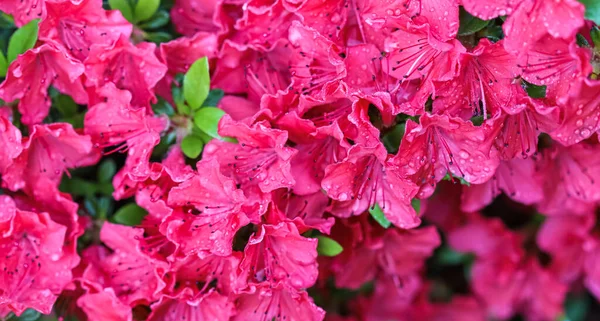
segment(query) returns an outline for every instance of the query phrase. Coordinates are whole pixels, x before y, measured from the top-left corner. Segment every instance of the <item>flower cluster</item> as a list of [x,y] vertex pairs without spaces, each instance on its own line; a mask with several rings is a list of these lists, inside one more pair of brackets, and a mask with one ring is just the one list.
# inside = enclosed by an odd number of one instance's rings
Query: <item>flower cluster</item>
[[595,214],[600,197],[600,53],[599,4],[589,0],[187,0],[150,0],[0,0],[1,19],[10,41],[0,45],[4,79],[0,87],[0,175],[0,318],[51,315],[61,320],[119,321],[148,320],[272,321],[507,320],[517,316],[529,321],[574,320],[568,302],[590,304],[586,291],[600,300],[600,241]]

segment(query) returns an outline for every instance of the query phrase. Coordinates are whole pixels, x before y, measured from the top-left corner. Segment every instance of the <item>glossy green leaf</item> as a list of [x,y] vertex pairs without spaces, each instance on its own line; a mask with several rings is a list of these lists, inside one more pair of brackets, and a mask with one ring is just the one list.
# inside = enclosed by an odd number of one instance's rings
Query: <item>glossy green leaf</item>
[[206,99],[210,89],[210,78],[208,60],[205,56],[192,64],[185,76],[183,83],[183,93],[186,101],[193,111],[200,108]]
[[74,196],[79,196],[92,197],[97,191],[97,186],[92,182],[85,180],[81,178],[76,177],[69,178],[65,175],[61,182],[59,187],[60,191],[71,194]]
[[182,88],[177,86],[174,83],[172,86],[172,96],[173,100],[175,103],[179,114],[188,115],[192,112],[191,111],[189,107],[185,102],[185,101]]
[[463,185],[470,186],[470,183],[465,180],[464,178],[455,176],[450,174],[451,173],[447,173],[443,178],[443,180],[454,182],[454,183],[459,182]]
[[590,48],[590,44],[586,38],[582,35],[578,33],[576,36],[576,41],[578,46],[585,48]]
[[531,98],[537,98],[535,99],[545,98],[546,96],[546,92],[547,86],[540,86],[532,84],[524,80],[522,82],[522,86],[526,91]]
[[182,152],[189,158],[194,159],[198,157],[202,151],[204,146],[204,143],[202,139],[194,135],[188,135],[182,140],[181,145]]
[[157,32],[146,32],[144,33],[146,41],[152,42],[158,44],[162,43],[167,42],[173,39],[172,35],[166,32],[159,31]]
[[222,139],[221,138],[218,133],[218,125],[221,118],[225,115],[224,111],[218,108],[214,107],[204,107],[195,112],[194,117],[194,124],[205,133],[214,138]]
[[33,309],[26,309],[19,317],[13,318],[11,318],[12,321],[12,319],[20,321],[34,321],[39,319],[41,315],[39,312]]
[[203,104],[203,106],[208,107],[212,107],[217,106],[220,101],[224,96],[224,91],[220,89],[213,89],[212,91],[211,89],[206,99]]
[[4,54],[0,50],[0,77],[5,77],[7,72],[8,66],[8,62]]
[[391,225],[391,223],[386,217],[382,210],[378,204],[375,204],[375,206],[369,208],[369,211],[374,220],[378,222],[381,226],[385,228],[389,228]]
[[383,140],[384,145],[388,151],[393,154],[397,153],[398,150],[405,131],[405,122],[397,125],[384,135]]
[[70,96],[62,94],[59,94],[54,100],[54,105],[62,115],[66,118],[72,117],[72,116],[76,115],[78,110],[78,106],[76,103]]
[[317,250],[319,255],[333,257],[331,256],[336,256],[342,252],[343,251],[343,247],[336,241],[328,237],[321,235],[317,237],[318,241],[318,245]]
[[444,266],[449,265],[459,265],[463,263],[468,261],[473,254],[467,254],[458,252],[447,246],[442,246],[436,252],[435,261],[436,259],[437,264]]
[[175,113],[173,107],[169,102],[164,99],[160,97],[158,97],[158,99],[157,103],[152,106],[152,108],[155,114],[160,115],[166,115],[170,117],[174,115]]
[[119,224],[131,226],[139,225],[147,213],[147,211],[134,203],[130,203],[123,206],[117,210],[113,217],[113,221]]
[[600,49],[600,30],[597,26],[593,26],[591,30],[590,34],[592,41],[597,49]]
[[418,214],[420,213],[421,205],[421,201],[419,199],[415,198],[411,200],[411,204],[416,213]]
[[564,303],[566,318],[562,320],[577,321],[582,321],[586,320],[586,316],[588,315],[591,303],[590,297],[583,293],[579,294],[575,294],[571,293],[567,297]]
[[160,5],[160,0],[138,0],[134,10],[134,17],[137,22],[141,21],[145,21],[151,18],[157,11]]
[[167,10],[159,10],[148,20],[143,22],[138,25],[141,29],[148,30],[157,29],[165,26],[169,23],[170,19],[170,16]]
[[101,220],[105,220],[108,215],[113,211],[114,206],[114,202],[112,197],[105,196],[107,197],[100,197],[96,198],[92,197],[87,198],[84,202],[84,206],[90,215],[97,218]]
[[38,28],[39,19],[34,19],[25,25],[14,32],[9,41],[8,49],[7,54],[7,60],[9,64],[17,58],[17,56],[34,47],[38,37],[38,33],[39,27]]
[[132,7],[131,6],[127,0],[108,0],[111,9],[118,10],[122,13],[123,17],[129,21],[129,22],[133,22],[134,20]]
[[485,21],[471,15],[465,10],[461,8],[459,18],[460,24],[458,33],[460,36],[464,36],[473,34],[481,30],[487,26],[490,21]]
[[108,159],[104,161],[103,161],[98,168],[97,177],[99,182],[103,183],[107,183],[112,181],[112,179],[115,174],[117,170],[117,167],[113,159]]
[[594,21],[596,24],[600,24],[600,1],[596,0],[579,0],[585,7],[586,8],[585,13],[585,17],[586,19]]

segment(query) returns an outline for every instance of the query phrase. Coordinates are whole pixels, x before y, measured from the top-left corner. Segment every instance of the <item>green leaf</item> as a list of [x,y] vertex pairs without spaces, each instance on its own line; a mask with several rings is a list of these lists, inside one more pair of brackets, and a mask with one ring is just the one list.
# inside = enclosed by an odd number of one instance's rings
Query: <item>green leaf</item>
[[419,199],[415,198],[411,200],[411,205],[417,214],[421,213],[420,212],[421,206],[421,201]]
[[8,62],[4,54],[0,50],[0,77],[5,77],[7,72],[8,66]]
[[76,115],[78,110],[78,106],[75,102],[71,97],[67,95],[59,94],[55,99],[55,106],[62,115],[66,118],[72,117],[72,116]]
[[193,111],[200,108],[206,99],[210,89],[210,78],[208,60],[205,56],[192,64],[185,76],[183,83],[183,93],[186,101]]
[[41,315],[39,312],[33,309],[26,309],[19,317],[15,318],[14,319],[14,320],[25,321],[34,321],[38,319]]
[[203,106],[208,107],[212,107],[217,106],[217,105],[224,96],[224,91],[220,89],[214,89],[209,92],[208,96],[205,101],[204,100]]
[[576,36],[576,41],[578,46],[584,48],[589,48],[591,47],[587,39],[582,35],[578,33]]
[[485,21],[471,15],[465,10],[461,7],[459,16],[460,22],[459,30],[458,35],[462,36],[471,35],[481,30],[487,26],[490,21]]
[[585,320],[589,310],[591,301],[589,297],[586,294],[580,295],[569,294],[566,299],[564,304],[566,317],[565,320],[574,321],[583,321]]
[[165,10],[158,10],[151,19],[139,24],[139,28],[146,30],[158,29],[165,26],[169,23],[170,19],[170,17],[169,13]]
[[224,111],[218,108],[214,107],[204,107],[195,112],[194,117],[194,124],[205,133],[214,138],[221,139],[218,133],[218,125],[221,118],[225,115]]
[[471,122],[472,122],[474,126],[480,126],[484,123],[484,119],[483,115],[479,115],[471,118]]
[[90,215],[101,220],[105,220],[108,215],[113,212],[114,203],[112,197],[99,197],[97,198],[91,197],[84,200],[84,205],[86,209]]
[[369,211],[372,217],[383,227],[387,229],[391,226],[391,223],[386,217],[382,210],[378,204],[375,204],[375,206],[369,208]]
[[383,140],[384,145],[388,151],[393,154],[397,153],[398,150],[405,131],[405,122],[397,125],[390,131],[384,135]]
[[317,236],[318,241],[318,245],[317,250],[319,255],[333,257],[331,256],[336,256],[342,252],[343,251],[343,247],[336,241],[328,237],[320,235],[321,236]]
[[171,145],[173,145],[176,141],[176,131],[172,131],[161,137],[160,143],[156,146],[155,147],[152,152],[152,157],[153,157],[161,159],[164,158],[162,156],[167,152]]
[[530,83],[524,80],[522,80],[522,86],[526,91],[531,98],[541,99],[546,97],[546,92],[547,86],[543,85],[544,86],[538,86]]
[[204,146],[202,139],[194,135],[188,135],[182,140],[181,145],[182,152],[189,158],[194,159],[198,157],[202,151]]
[[144,33],[145,37],[145,39],[151,42],[158,44],[162,43],[167,42],[173,39],[172,35],[166,32],[159,31],[157,32],[148,32]]
[[108,0],[111,9],[118,10],[122,13],[123,17],[130,22],[134,22],[133,13],[131,6],[127,0]]
[[459,265],[471,259],[472,254],[467,254],[458,252],[447,246],[442,246],[437,252],[435,257],[437,264],[444,266],[449,265]]
[[104,161],[103,161],[98,168],[97,177],[99,182],[103,183],[107,183],[112,181],[112,179],[115,174],[117,170],[117,167],[113,159],[108,159]]
[[62,180],[60,184],[60,191],[68,193],[74,196],[91,197],[97,192],[97,188],[96,184],[78,177],[68,178],[66,175]]
[[175,103],[177,107],[177,111],[181,114],[185,115],[189,115],[191,112],[190,108],[185,102],[182,88],[177,86],[174,83],[172,86],[172,94],[173,100]]
[[9,64],[16,59],[18,55],[19,55],[34,47],[38,37],[38,27],[39,19],[34,19],[25,25],[14,32],[9,41],[8,49],[7,54],[7,60]]
[[113,217],[113,221],[119,224],[131,226],[139,225],[147,213],[147,211],[134,203],[130,203],[123,206],[117,210]]
[[596,0],[578,0],[586,7],[585,16],[586,19],[594,21],[596,24],[600,24],[600,1]]
[[145,21],[151,18],[157,11],[160,5],[160,0],[138,0],[134,10],[134,16],[136,21]]
[[596,48],[600,49],[600,30],[597,26],[593,26],[590,33],[591,38],[593,43]]
[[176,113],[171,105],[171,104],[164,99],[160,97],[158,97],[158,99],[157,103],[152,106],[152,108],[155,114],[162,115],[162,114],[166,115],[170,117],[174,115]]
[[458,181],[463,185],[470,186],[470,183],[465,180],[464,178],[455,176],[450,174],[451,173],[447,173],[444,177],[443,180],[454,182]]

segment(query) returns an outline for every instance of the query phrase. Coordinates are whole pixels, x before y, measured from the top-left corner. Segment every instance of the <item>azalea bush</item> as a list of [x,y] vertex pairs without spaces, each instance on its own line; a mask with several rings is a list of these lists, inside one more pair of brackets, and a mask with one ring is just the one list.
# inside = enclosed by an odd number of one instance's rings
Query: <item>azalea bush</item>
[[600,229],[597,221],[600,185],[600,3],[594,0],[248,0],[0,0],[0,320],[93,321],[173,320],[206,321],[498,321],[591,321],[600,319]]

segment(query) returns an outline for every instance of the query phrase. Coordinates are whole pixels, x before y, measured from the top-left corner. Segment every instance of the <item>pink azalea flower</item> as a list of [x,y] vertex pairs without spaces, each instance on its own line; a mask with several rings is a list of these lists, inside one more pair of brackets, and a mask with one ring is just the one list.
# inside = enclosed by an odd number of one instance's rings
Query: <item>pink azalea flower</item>
[[222,1],[212,0],[177,0],[171,11],[171,18],[178,32],[186,36],[190,37],[199,32],[210,32],[225,31],[216,18],[219,14],[222,5]]
[[493,177],[488,181],[482,184],[474,184],[468,187],[463,187],[461,209],[466,212],[472,212],[480,210],[491,203],[497,196],[503,193],[512,199],[520,203],[528,205],[535,204],[543,200],[544,196],[541,182],[535,179],[535,170],[536,162],[530,159],[516,159],[509,161],[501,161]]
[[586,79],[581,83],[579,91],[571,93],[568,100],[561,108],[563,115],[563,120],[560,126],[555,130],[549,133],[553,139],[566,146],[578,143],[588,138],[600,129],[600,114],[599,105],[600,97],[598,89],[600,86],[600,82],[592,80]]
[[540,202],[538,207],[541,212],[549,215],[554,214],[565,214],[569,212],[573,212],[582,213],[586,212],[585,204],[595,202],[600,199],[600,191],[595,187],[600,176],[600,163],[595,156],[599,147],[598,145],[578,144],[567,148],[556,146],[546,151],[540,161],[540,167],[539,174],[544,183],[544,201]]
[[434,185],[448,173],[455,176],[460,177],[473,184],[484,183],[492,177],[499,162],[498,158],[487,137],[488,133],[485,126],[476,127],[470,122],[444,115],[435,115],[423,114],[420,118],[420,125],[410,120],[406,124],[406,132],[400,146],[400,150],[397,157],[399,163],[408,167],[408,173],[416,183],[423,185],[419,197],[425,198],[431,195]]
[[541,86],[547,86],[546,93],[546,97],[552,100],[563,102],[566,100],[571,92],[576,92],[583,81],[592,71],[592,67],[590,63],[591,58],[589,49],[578,47],[575,40],[571,41],[553,38],[550,36],[545,36],[537,42],[527,51],[520,57],[519,66],[521,69],[522,77],[529,82]]
[[0,249],[3,254],[0,260],[0,311],[11,311],[19,315],[27,308],[32,308],[45,314],[49,314],[58,296],[72,278],[71,269],[78,264],[79,258],[76,254],[63,252],[66,228],[52,221],[47,213],[38,214],[17,209],[13,200],[7,196],[0,196],[0,225],[2,232],[0,236]]
[[216,288],[222,293],[237,293],[247,288],[247,284],[246,275],[239,271],[238,267],[242,256],[242,252],[233,252],[231,256],[207,255],[191,255],[184,258],[179,258],[173,262],[171,269],[173,277],[165,277],[169,291],[164,292],[183,295],[187,292],[192,293],[197,296],[200,293],[210,292],[211,285],[216,281]]
[[393,158],[389,158],[382,146],[378,148],[366,148],[356,144],[349,150],[347,158],[342,162],[329,165],[326,169],[322,185],[328,196],[335,200],[333,213],[342,217],[347,217],[351,215],[359,215],[378,204],[390,221],[400,228],[414,228],[420,224],[420,219],[410,203],[415,196],[419,188],[406,177],[403,169],[399,167]]
[[321,308],[317,307],[305,291],[296,290],[285,286],[281,283],[270,283],[264,282],[254,287],[250,291],[239,296],[236,303],[237,313],[231,320],[236,321],[256,320],[257,321],[270,321],[274,318],[284,319],[290,321],[323,321],[325,313]]
[[[513,6],[512,11],[503,25],[503,29],[506,36],[505,38],[504,45],[507,51],[517,53],[534,45],[537,40],[548,34],[556,38],[571,39],[575,34],[579,28],[583,26],[585,6],[576,0],[567,0],[549,1],[539,0],[522,0]],[[497,6],[489,6],[493,8]]]
[[527,274],[527,280],[524,284],[520,294],[519,303],[522,307],[521,309],[527,320],[536,321],[556,320],[563,312],[563,303],[566,297],[568,288],[566,284],[562,283],[551,273],[542,267],[535,261],[531,261],[526,264]]
[[410,230],[386,230],[383,236],[369,240],[355,248],[344,250],[345,254],[336,259],[334,270],[336,274],[336,286],[346,288],[357,289],[365,283],[372,280],[379,274],[388,275],[395,286],[401,288],[405,278],[409,279],[423,267],[425,259],[431,255],[434,249],[440,245],[440,236],[434,227],[429,227]]
[[413,109],[421,108],[421,112],[428,98],[435,93],[434,81],[450,81],[459,73],[459,59],[465,48],[455,39],[440,40],[436,38],[428,24],[409,24],[404,28],[399,28],[390,35],[385,41],[385,52],[389,55],[389,59],[384,60],[384,70],[396,79],[400,79],[404,82],[411,81],[418,83],[418,87],[410,103]]
[[30,50],[19,56],[9,67],[6,78],[0,86],[0,98],[8,102],[20,99],[18,107],[22,117],[21,121],[25,124],[30,126],[40,123],[47,116],[51,103],[47,90],[50,84],[61,92],[70,96],[79,104],[87,104],[88,97],[85,91],[80,77],[84,71],[84,66],[78,61],[70,56],[62,46],[52,41],[48,41],[39,47]]
[[86,250],[88,258],[91,262],[83,274],[83,279],[93,282],[97,282],[106,288],[113,288],[116,295],[123,303],[132,307],[138,304],[147,304],[157,299],[160,292],[165,286],[162,276],[165,272],[167,267],[165,263],[150,258],[141,253],[139,244],[144,230],[105,222],[100,233],[100,238],[112,251],[100,247],[95,250],[93,246]]
[[174,321],[179,320],[202,321],[207,321],[211,320],[218,321],[228,321],[235,313],[235,309],[233,303],[229,300],[227,296],[222,295],[215,291],[212,291],[204,295],[197,297],[186,298],[185,295],[178,297],[162,297],[160,301],[152,305],[152,312],[148,318],[149,321]]
[[244,251],[244,257],[240,264],[240,269],[249,274],[249,279],[254,283],[266,281],[273,283],[282,282],[289,286],[300,289],[312,286],[316,280],[318,274],[316,261],[317,255],[317,239],[313,239],[302,237],[294,223],[285,221],[275,225],[260,225],[256,233],[251,236]]
[[5,173],[6,169],[12,164],[14,159],[22,152],[23,148],[21,144],[21,140],[22,136],[18,128],[15,127],[9,119],[4,117],[5,116],[0,116],[0,141],[3,147],[0,151],[0,173]]
[[131,308],[120,301],[115,294],[114,290],[111,288],[107,288],[95,293],[86,293],[77,299],[77,304],[86,314],[89,321],[132,321],[132,315]]
[[493,43],[484,38],[480,40],[479,44],[470,52],[462,55],[461,68],[460,74],[450,82],[443,82],[436,90],[436,95],[433,107],[435,112],[458,115],[464,114],[469,117],[473,114],[480,114],[487,118],[488,113],[494,115],[501,111],[512,114],[518,113],[523,106],[517,103],[519,97],[526,95],[519,82],[515,80],[518,72],[516,65],[516,58],[504,50],[501,42]]
[[217,140],[213,140],[204,148],[203,159],[216,159],[220,166],[221,172],[226,176],[233,178],[235,182],[243,187],[253,185],[258,186],[263,193],[268,193],[278,188],[294,186],[295,181],[290,171],[290,161],[297,152],[296,150],[285,146],[288,137],[287,132],[270,128],[266,122],[259,122],[251,126],[234,121],[226,114],[219,123],[219,134],[222,136],[235,137],[240,143],[233,143]]
[[29,0],[25,1],[15,0],[2,0],[0,3],[0,11],[14,16],[15,25],[19,27],[24,25],[34,19],[38,19],[44,17],[46,13],[46,3],[51,1],[41,0]]
[[521,0],[504,0],[500,1],[494,0],[462,0],[460,1],[466,10],[473,15],[483,20],[490,20],[497,17],[509,15],[513,12],[513,9],[520,3],[525,1]]
[[68,169],[95,164],[100,156],[94,151],[90,137],[78,134],[69,123],[55,123],[48,125],[35,125],[29,137],[23,139],[23,151],[7,169],[2,178],[7,188],[13,191],[23,189],[28,193],[34,193],[37,186],[42,186],[46,183],[57,186],[64,172]]
[[199,174],[177,186],[171,189],[168,200],[169,205],[187,207],[187,211],[177,211],[164,222],[167,233],[167,237],[180,247],[180,250],[187,254],[205,251],[223,256],[231,255],[231,244],[236,231],[248,223],[249,219],[241,210],[246,200],[242,191],[237,188],[234,181],[219,172],[219,165],[215,159],[210,160],[203,160],[197,164]]
[[300,24],[296,22],[290,27],[289,40],[294,49],[294,53],[290,59],[292,63],[291,70],[293,86],[296,91],[305,95],[311,95],[318,99],[323,99],[330,87],[336,88],[340,79],[346,75],[346,68],[343,58],[344,54],[341,48],[337,46],[329,40],[321,35],[315,30]]
[[590,212],[583,215],[575,215],[553,216],[546,218],[536,237],[536,242],[539,247],[553,257],[549,268],[553,272],[564,282],[572,282],[579,278],[583,273],[585,260],[589,257],[592,257],[592,252],[595,246],[596,242],[590,232],[595,222],[595,217]]
[[150,103],[156,100],[153,90],[158,81],[163,78],[168,68],[159,61],[155,54],[155,44],[145,42],[134,45],[122,34],[117,41],[109,48],[99,47],[93,46],[85,62],[85,74],[87,78],[86,83],[89,86],[94,86],[99,89],[109,82],[114,83],[117,88],[127,90],[132,94],[131,104],[133,108],[137,109],[150,107]]
[[311,229],[316,229],[325,234],[329,234],[331,229],[335,222],[334,217],[326,217],[325,213],[330,199],[323,193],[319,191],[309,195],[298,195],[284,190],[280,190],[274,193],[274,206],[278,208],[281,215],[277,217],[275,222],[288,219],[294,221],[300,233],[303,233]]
[[510,160],[514,158],[527,158],[538,154],[538,138],[541,132],[551,132],[559,127],[560,123],[560,110],[556,107],[550,107],[540,102],[529,97],[523,97],[521,103],[524,108],[516,114],[498,114],[497,117],[489,122],[493,132],[497,132],[494,144],[499,153],[500,157],[505,160]]
[[197,60],[203,57],[212,58],[217,57],[218,47],[218,40],[216,34],[203,32],[199,32],[191,37],[184,37],[176,39],[166,43],[162,43],[159,48],[159,59],[167,66],[168,71],[164,78],[157,84],[156,92],[163,97],[171,97],[171,84],[176,74],[181,73],[185,74],[192,64]]
[[87,58],[90,52],[92,45],[100,46],[106,48],[110,47],[122,34],[128,39],[132,32],[132,25],[124,18],[119,10],[105,11],[102,7],[102,1],[96,0],[85,0],[76,2],[69,1],[57,2],[48,1],[46,4],[47,16],[40,23],[40,29],[39,34],[41,39],[51,39],[62,44],[73,57],[82,62]]
[[84,125],[86,134],[91,136],[95,147],[102,148],[117,146],[113,151],[127,151],[128,156],[125,169],[133,180],[145,180],[150,174],[150,167],[149,160],[153,147],[160,142],[160,134],[168,125],[168,119],[148,115],[145,109],[133,109],[130,103],[133,97],[129,91],[117,89],[114,84],[109,83],[98,90],[98,94],[105,98],[104,102],[93,105],[85,115]]

